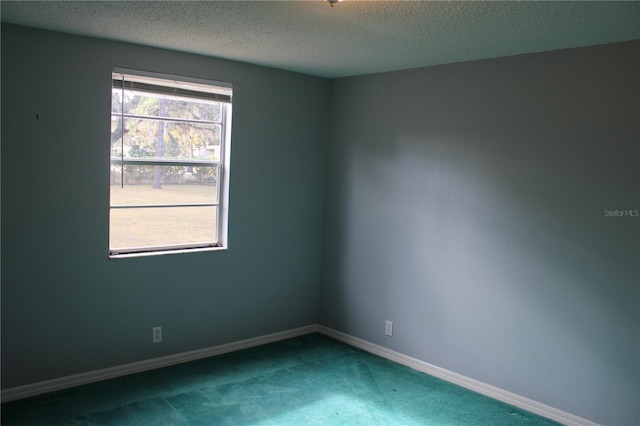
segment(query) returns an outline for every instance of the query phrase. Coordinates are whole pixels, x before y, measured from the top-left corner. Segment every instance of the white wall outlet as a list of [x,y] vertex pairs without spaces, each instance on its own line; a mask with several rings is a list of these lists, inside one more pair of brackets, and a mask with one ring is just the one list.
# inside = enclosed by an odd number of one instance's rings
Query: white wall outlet
[[153,327],[152,330],[152,334],[153,338],[152,339],[153,343],[158,343],[162,342],[162,327],[160,326],[156,327]]
[[393,322],[388,320],[387,319],[385,326],[385,335],[388,336],[392,336],[393,334]]

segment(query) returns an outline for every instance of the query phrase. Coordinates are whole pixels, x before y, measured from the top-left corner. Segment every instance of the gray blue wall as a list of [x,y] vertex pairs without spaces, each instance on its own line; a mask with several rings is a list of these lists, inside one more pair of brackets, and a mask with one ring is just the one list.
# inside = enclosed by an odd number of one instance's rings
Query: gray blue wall
[[[606,217],[604,210],[639,209],[640,42],[528,55],[332,80],[321,314],[322,324],[399,352],[597,422],[620,425],[640,424],[640,368],[639,217]],[[384,337],[385,319],[394,321],[394,337]]]
[[[329,84],[327,80],[272,69],[136,46],[2,24],[2,388],[7,388],[72,374],[225,343],[316,323],[318,318]],[[108,260],[108,218],[110,99],[111,70],[116,66],[224,81],[234,83],[229,245],[227,251]],[[164,343],[151,344],[151,327],[163,325]]]

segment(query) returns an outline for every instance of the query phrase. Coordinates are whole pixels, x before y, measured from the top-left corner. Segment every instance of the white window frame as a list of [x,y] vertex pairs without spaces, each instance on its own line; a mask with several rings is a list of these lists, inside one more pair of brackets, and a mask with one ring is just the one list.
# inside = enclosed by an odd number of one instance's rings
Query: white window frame
[[[231,136],[232,102],[232,84],[229,83],[122,68],[114,68],[112,75],[112,88],[143,90],[154,93],[187,98],[214,100],[223,104],[220,123],[221,131],[219,161],[194,159],[184,160],[153,158],[138,158],[112,157],[110,152],[110,164],[129,165],[176,165],[185,166],[214,165],[219,168],[217,187],[217,203],[199,204],[197,206],[217,206],[216,230],[217,240],[204,244],[179,244],[167,246],[139,247],[124,248],[115,250],[111,248],[111,234],[109,230],[109,258],[116,258],[217,250],[228,248],[228,224],[229,176]],[[110,195],[109,208],[110,216],[112,210],[126,208],[158,208],[195,206],[194,204],[156,205],[152,206],[144,205],[112,205]],[[128,118],[123,110],[121,118]],[[189,120],[165,120],[187,122]],[[108,227],[112,227],[110,218]],[[120,143],[125,144],[122,137]]]

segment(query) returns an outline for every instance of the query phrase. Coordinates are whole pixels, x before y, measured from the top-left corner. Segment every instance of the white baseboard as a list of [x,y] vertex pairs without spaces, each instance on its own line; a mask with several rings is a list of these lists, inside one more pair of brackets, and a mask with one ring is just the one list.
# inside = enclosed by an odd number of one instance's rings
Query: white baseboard
[[95,382],[169,366],[253,347],[308,334],[319,331],[316,324],[303,327],[266,335],[203,349],[186,352],[123,365],[49,380],[2,390],[0,398],[3,403]]
[[363,350],[444,380],[484,395],[569,426],[599,426],[598,424],[552,407],[450,371],[372,343],[326,327],[316,324],[212,347],[152,359],[54,379],[2,390],[0,397],[1,402],[7,402],[82,385],[136,373],[183,363],[275,342],[317,332]]
[[569,426],[599,426],[598,424],[555,408],[524,397],[439,367],[358,338],[349,335],[323,326],[318,326],[318,332],[329,337],[406,366],[418,371],[431,375],[486,396],[517,407],[527,411]]

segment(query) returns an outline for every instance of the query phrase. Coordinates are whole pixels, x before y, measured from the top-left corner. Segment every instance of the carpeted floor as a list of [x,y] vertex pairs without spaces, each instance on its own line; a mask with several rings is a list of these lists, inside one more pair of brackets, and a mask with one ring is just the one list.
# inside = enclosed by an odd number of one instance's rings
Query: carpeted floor
[[313,334],[255,348],[70,389],[2,405],[2,425],[151,425],[403,425],[557,425],[557,423],[356,349],[318,334]]

